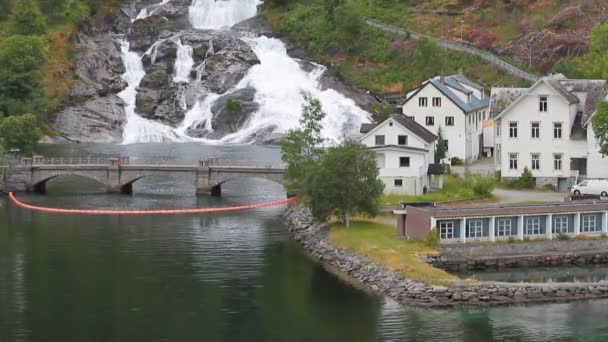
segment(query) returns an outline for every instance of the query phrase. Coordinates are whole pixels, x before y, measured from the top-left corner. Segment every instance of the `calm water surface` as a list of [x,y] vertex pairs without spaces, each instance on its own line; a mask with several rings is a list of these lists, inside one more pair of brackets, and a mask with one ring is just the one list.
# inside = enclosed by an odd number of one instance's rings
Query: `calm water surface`
[[[170,341],[175,342],[198,341],[354,341],[608,341],[608,301],[594,301],[566,304],[500,308],[471,311],[455,310],[432,310],[407,308],[352,288],[306,258],[292,241],[280,220],[283,207],[244,212],[182,216],[121,217],[71,216],[29,212],[12,206],[2,199],[0,203],[0,341],[43,341],[47,342],[84,341]],[[249,203],[285,197],[282,187],[267,180],[245,179],[225,183],[221,199],[194,195],[194,188],[168,179],[143,179],[137,182],[133,196],[104,194],[100,185],[92,181],[65,177],[51,181],[48,195],[19,194],[20,198],[28,202],[52,206],[88,208],[159,208],[198,207]],[[114,156],[119,153],[130,155],[132,162],[192,163],[201,158],[219,156],[242,160],[280,160],[277,148],[251,146],[217,147],[183,144],[149,144],[124,146],[98,145],[76,145],[48,147],[44,154],[92,157]]]

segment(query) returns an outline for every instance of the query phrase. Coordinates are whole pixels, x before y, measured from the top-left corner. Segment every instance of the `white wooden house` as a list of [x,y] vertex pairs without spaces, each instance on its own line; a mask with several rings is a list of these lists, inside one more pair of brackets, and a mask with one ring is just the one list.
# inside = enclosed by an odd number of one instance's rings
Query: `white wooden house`
[[474,161],[484,154],[483,121],[488,118],[489,98],[484,92],[483,86],[466,78],[462,73],[450,76],[436,76],[422,83],[420,87],[408,93],[406,101],[402,106],[402,111],[404,115],[413,117],[415,121],[436,135],[441,127],[443,142],[447,148],[446,157],[451,158],[456,157],[468,163]]
[[385,193],[408,194],[418,195],[437,187],[443,187],[443,167],[433,164],[436,136],[428,130],[410,118],[397,114],[378,124],[363,124],[361,128],[363,135],[359,140],[376,154],[376,158],[380,172],[380,179],[385,183]]

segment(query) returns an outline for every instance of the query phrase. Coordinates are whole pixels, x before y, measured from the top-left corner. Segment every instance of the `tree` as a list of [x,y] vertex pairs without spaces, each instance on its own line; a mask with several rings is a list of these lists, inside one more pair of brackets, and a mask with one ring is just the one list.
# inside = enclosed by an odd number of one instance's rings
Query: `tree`
[[379,205],[378,199],[384,189],[384,183],[377,178],[379,173],[374,152],[370,151],[363,145],[357,142],[347,141],[335,147],[331,147],[321,158],[311,171],[315,171],[306,180],[303,189],[303,200],[309,206],[314,217],[320,221],[325,221],[332,215],[337,215],[348,228],[351,216],[358,214],[374,216],[378,213]]
[[[48,17],[55,18],[65,15],[66,8],[67,2],[66,0],[38,0],[38,5],[39,3],[40,8]],[[69,1],[76,3],[83,3],[78,0],[76,1]]]
[[595,26],[591,32],[588,47],[588,52],[579,60],[581,69],[587,78],[591,78],[608,79],[608,23]]
[[560,73],[564,75],[569,78],[576,79],[583,78],[585,77],[577,62],[563,58],[555,63],[552,68],[552,73]]
[[322,127],[321,122],[327,113],[323,112],[320,101],[307,94],[304,95],[305,102],[302,108],[302,116],[300,120],[300,124],[301,128],[296,130],[290,130],[281,144],[281,150],[282,160],[288,165],[286,175],[288,193],[293,194],[301,194],[303,185],[306,178],[312,173],[311,168],[322,152],[319,148],[323,141],[321,134]]
[[439,126],[437,135],[437,139],[435,149],[435,163],[440,163],[442,159],[446,158],[446,151],[447,153],[446,145],[443,138],[442,133],[443,135],[441,126]]
[[45,20],[39,8],[30,0],[18,0],[6,24],[6,33],[9,35],[42,35],[46,34],[46,27]]
[[592,126],[596,137],[600,145],[600,152],[604,155],[608,155],[608,101],[601,101],[598,105],[595,113],[592,118]]
[[327,21],[332,28],[335,27],[336,16],[335,12],[336,8],[342,4],[342,0],[324,0],[324,5],[326,13],[327,19]]
[[348,47],[353,47],[360,39],[364,23],[361,15],[356,8],[351,2],[346,2],[336,8],[334,14],[335,18],[334,20],[338,39]]
[[2,144],[6,149],[15,148],[19,148],[24,153],[31,153],[34,149],[38,141],[42,135],[36,116],[32,114],[25,114],[23,115],[6,117],[0,121],[0,137],[2,137]]
[[440,70],[444,64],[444,53],[437,43],[425,37],[421,37],[418,41],[416,50],[414,54],[414,70],[416,73],[418,79],[426,79],[436,74],[437,70]]
[[42,66],[46,59],[43,42],[41,38],[33,36],[12,35],[0,42],[0,74],[0,112],[8,115],[13,114],[21,114],[25,111],[16,112],[13,110],[22,110],[28,107],[22,103],[35,101],[43,95],[43,91],[40,85],[40,81],[44,76]]

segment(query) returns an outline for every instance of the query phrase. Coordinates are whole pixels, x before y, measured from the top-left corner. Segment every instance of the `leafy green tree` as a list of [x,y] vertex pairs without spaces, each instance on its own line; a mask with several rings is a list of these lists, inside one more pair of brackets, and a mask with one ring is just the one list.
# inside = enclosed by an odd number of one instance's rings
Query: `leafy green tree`
[[362,17],[355,6],[351,2],[347,2],[335,8],[334,16],[335,16],[334,20],[337,34],[340,41],[348,47],[353,47],[360,39],[364,24]]
[[6,34],[11,35],[42,35],[46,34],[46,25],[45,20],[39,8],[30,0],[18,0],[6,24]]
[[[67,4],[67,0],[38,0],[38,3],[42,12],[44,12],[47,17],[54,18],[62,17],[65,13]],[[70,1],[76,3],[81,3],[81,0]]]
[[34,149],[38,141],[42,135],[42,132],[38,123],[36,116],[32,114],[26,114],[22,115],[6,117],[0,121],[0,137],[2,137],[2,144],[6,149],[15,148],[19,148],[24,153],[31,153]]
[[552,73],[560,73],[564,75],[569,78],[576,79],[585,77],[577,62],[570,60],[562,58],[556,62],[552,68]]
[[310,175],[314,163],[319,157],[322,151],[319,147],[323,141],[321,134],[322,127],[321,122],[326,115],[322,108],[319,100],[306,94],[300,121],[301,128],[296,130],[290,130],[281,145],[282,155],[282,159],[288,166],[286,174],[287,184],[287,189],[290,194],[300,194],[306,177]]
[[379,173],[374,152],[370,151],[363,145],[357,142],[347,141],[335,147],[329,148],[312,170],[313,172],[306,180],[303,190],[303,200],[309,206],[314,217],[320,221],[325,221],[332,215],[337,215],[348,228],[351,216],[359,214],[374,216],[379,212],[379,198],[383,191],[385,185],[378,178]]
[[587,78],[591,78],[608,79],[608,23],[595,26],[591,32],[588,47],[588,52],[579,60],[581,69]]
[[324,0],[324,9],[325,7],[327,21],[332,29],[335,25],[336,19],[336,14],[335,12],[339,5],[340,6],[343,2],[343,0]]
[[444,52],[437,43],[425,37],[421,37],[418,41],[416,50],[414,54],[414,70],[419,80],[420,79],[426,79],[436,74],[438,69],[440,71],[444,63]]
[[599,142],[600,146],[600,152],[604,155],[608,155],[608,101],[601,101],[598,105],[595,113],[592,118],[592,125],[595,135]]
[[446,158],[446,153],[447,151],[446,146],[444,142],[442,130],[441,125],[438,129],[437,139],[435,149],[435,163],[440,163],[442,159]]
[[7,115],[14,114],[21,114],[25,111],[13,111],[16,110],[22,110],[29,107],[23,102],[32,102],[41,97],[43,93],[40,82],[44,75],[42,66],[46,59],[46,55],[41,37],[14,35],[4,39],[0,43],[0,75],[0,112]]

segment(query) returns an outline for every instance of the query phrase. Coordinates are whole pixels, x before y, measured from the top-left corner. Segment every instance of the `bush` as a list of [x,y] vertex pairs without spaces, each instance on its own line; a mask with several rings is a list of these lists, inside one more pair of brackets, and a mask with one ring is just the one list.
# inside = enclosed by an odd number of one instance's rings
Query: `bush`
[[24,114],[26,115],[12,116],[0,120],[0,137],[2,137],[2,144],[6,149],[15,148],[19,148],[24,153],[29,153],[33,151],[42,134],[42,132],[36,118],[33,114]]
[[518,239],[513,236],[509,236],[507,240],[508,243],[514,243],[518,242]]
[[434,247],[440,244],[440,232],[438,228],[434,226],[434,228],[430,230],[425,239],[424,242],[428,247]]
[[451,167],[452,166],[463,166],[464,164],[463,160],[457,157],[452,157],[450,160]]
[[237,112],[241,110],[241,105],[239,101],[234,99],[229,99],[226,104],[226,108],[231,112]]
[[575,236],[575,240],[585,240],[589,239],[589,237],[585,235],[581,234]]
[[556,240],[564,241],[566,240],[570,240],[570,236],[567,234],[563,233],[560,233],[556,236]]
[[464,187],[468,188],[473,190],[475,194],[484,197],[490,197],[496,185],[496,178],[492,175],[483,176],[478,174],[473,174],[467,170],[465,173],[465,178],[463,183]]
[[532,174],[530,170],[526,167],[523,172],[520,178],[511,181],[507,183],[507,186],[511,188],[518,189],[531,189],[535,188],[535,179]]
[[556,187],[552,184],[546,184],[542,186],[542,189],[548,191],[556,191]]

